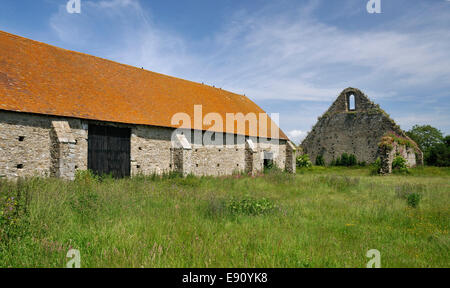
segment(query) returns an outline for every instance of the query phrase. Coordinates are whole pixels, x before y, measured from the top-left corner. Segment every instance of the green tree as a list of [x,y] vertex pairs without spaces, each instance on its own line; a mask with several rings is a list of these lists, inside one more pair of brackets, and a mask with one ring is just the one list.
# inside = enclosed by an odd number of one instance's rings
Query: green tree
[[450,135],[449,135],[444,138],[444,143],[442,143],[435,145],[428,150],[425,157],[426,162],[428,165],[432,165],[444,167],[449,167],[450,165]]
[[405,133],[418,144],[420,149],[425,153],[435,145],[443,143],[444,138],[442,132],[436,128],[435,128],[430,125],[424,125],[420,126],[415,124],[412,129]]

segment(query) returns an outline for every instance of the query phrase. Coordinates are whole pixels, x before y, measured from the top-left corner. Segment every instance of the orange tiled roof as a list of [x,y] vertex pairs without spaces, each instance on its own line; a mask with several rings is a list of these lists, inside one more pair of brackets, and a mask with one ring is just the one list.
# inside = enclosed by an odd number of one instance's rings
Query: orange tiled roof
[[[194,105],[202,105],[203,115],[212,112],[220,113],[224,120],[224,130],[226,130],[225,119],[226,113],[265,113],[262,109],[246,97],[213,87],[152,72],[92,56],[59,48],[0,31],[0,109],[5,110],[89,119],[114,122],[178,128],[170,123],[174,113],[183,112],[191,116],[193,126]],[[245,135],[267,137],[276,134],[269,131],[251,131],[246,127]],[[276,125],[280,139],[289,139]],[[216,131],[221,132],[235,133],[235,131]],[[209,126],[202,126],[205,131]]]

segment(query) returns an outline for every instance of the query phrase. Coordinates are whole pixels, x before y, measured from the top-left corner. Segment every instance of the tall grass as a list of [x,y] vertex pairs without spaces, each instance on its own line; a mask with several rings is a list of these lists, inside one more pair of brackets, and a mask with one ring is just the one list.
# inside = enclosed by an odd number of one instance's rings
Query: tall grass
[[[76,181],[70,182],[54,179],[29,179],[16,182],[0,181],[0,202],[2,214],[0,224],[0,267],[65,267],[67,251],[72,248],[80,250],[82,267],[364,267],[369,259],[364,256],[369,249],[379,249],[383,267],[450,267],[449,212],[450,173],[444,169],[427,168],[411,169],[411,174],[383,177],[370,175],[369,168],[315,167],[293,175],[272,171],[256,177],[237,175],[219,178],[170,175],[158,176],[140,176],[130,179],[97,178],[87,173],[79,174]],[[410,193],[420,194],[420,205],[414,208],[407,204]],[[11,207],[11,196],[19,200]]]

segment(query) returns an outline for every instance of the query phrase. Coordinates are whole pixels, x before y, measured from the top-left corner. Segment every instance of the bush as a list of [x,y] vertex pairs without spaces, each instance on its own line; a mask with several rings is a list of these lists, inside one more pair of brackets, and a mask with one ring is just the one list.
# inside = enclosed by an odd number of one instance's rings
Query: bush
[[232,199],[227,202],[226,207],[229,213],[233,215],[241,214],[254,216],[266,214],[270,213],[274,211],[276,207],[273,202],[265,198],[260,199],[250,198],[246,198],[242,199]]
[[333,166],[343,166],[350,167],[355,166],[358,164],[356,156],[354,154],[350,154],[344,153],[342,155],[335,160],[332,161],[330,165]]
[[392,164],[392,168],[394,169],[398,169],[407,168],[406,164],[406,160],[401,156],[396,156],[393,161]]
[[350,154],[348,160],[347,166],[356,166],[357,164],[357,160],[355,155],[354,154]]
[[318,166],[325,166],[325,161],[324,163],[323,155],[318,155],[316,158],[316,162],[314,163]]
[[240,198],[223,199],[212,197],[208,202],[208,206],[207,215],[214,217],[234,216],[241,215],[256,216],[269,214],[275,211],[277,207],[273,202],[265,198],[258,199],[250,197]]
[[309,158],[309,155],[307,154],[302,154],[304,155],[297,156],[296,161],[297,167],[304,168],[308,168],[312,167],[312,163]]
[[418,207],[419,204],[421,199],[421,194],[417,193],[412,193],[407,196],[407,202],[410,207],[414,208]]
[[372,175],[376,175],[380,174],[381,166],[381,159],[378,157],[374,163],[370,165],[370,174]]
[[396,156],[393,161],[392,164],[393,173],[400,174],[408,174],[409,172],[409,171],[406,164],[406,160],[401,156]]

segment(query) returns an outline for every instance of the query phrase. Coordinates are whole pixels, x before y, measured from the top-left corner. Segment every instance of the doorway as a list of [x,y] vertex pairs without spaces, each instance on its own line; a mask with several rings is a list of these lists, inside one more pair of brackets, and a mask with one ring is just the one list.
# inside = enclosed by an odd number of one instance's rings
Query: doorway
[[131,146],[130,142],[131,134],[131,129],[127,128],[121,128],[109,126],[89,125],[88,144],[88,169],[99,175],[110,174],[116,178],[121,178],[130,176],[131,165],[130,162]]

